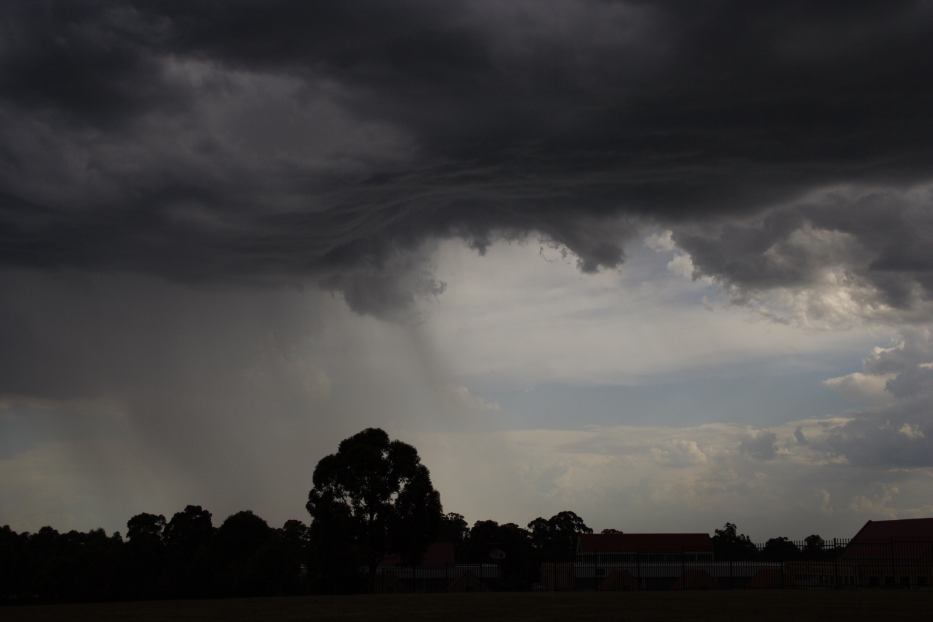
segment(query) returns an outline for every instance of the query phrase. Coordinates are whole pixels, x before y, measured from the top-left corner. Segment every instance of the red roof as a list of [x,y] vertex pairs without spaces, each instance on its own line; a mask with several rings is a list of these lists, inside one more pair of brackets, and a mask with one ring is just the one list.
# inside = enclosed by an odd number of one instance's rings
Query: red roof
[[707,533],[651,533],[631,534],[623,533],[621,534],[585,534],[580,536],[578,542],[578,553],[622,553],[659,554],[689,552],[713,552],[713,542]]
[[893,540],[898,541],[926,542],[933,541],[933,518],[922,518],[918,519],[910,519],[875,521],[868,521],[852,539],[851,543],[861,544],[874,543],[889,543]]
[[455,544],[450,542],[435,542],[430,545],[423,555],[421,563],[422,566],[447,566],[455,564]]

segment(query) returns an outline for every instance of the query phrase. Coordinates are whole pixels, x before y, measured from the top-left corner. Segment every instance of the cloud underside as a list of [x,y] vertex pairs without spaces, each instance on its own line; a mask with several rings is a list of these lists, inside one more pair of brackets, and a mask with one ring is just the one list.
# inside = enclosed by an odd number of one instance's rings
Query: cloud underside
[[[586,271],[619,264],[634,226],[645,220],[670,226],[698,270],[749,291],[828,278],[809,264],[832,257],[835,278],[853,281],[869,304],[905,309],[931,298],[930,194],[918,189],[933,169],[933,123],[930,119],[933,12],[926,2],[787,2],[771,7],[724,1],[713,10],[690,2],[474,2],[252,3],[12,3],[3,9],[6,34],[0,56],[0,266],[138,271],[199,280],[312,278],[345,294],[362,311],[379,312],[444,287],[423,273],[417,250],[430,237],[460,236],[481,249],[497,238],[538,234],[571,248]],[[841,185],[850,189],[803,204],[800,198]]]

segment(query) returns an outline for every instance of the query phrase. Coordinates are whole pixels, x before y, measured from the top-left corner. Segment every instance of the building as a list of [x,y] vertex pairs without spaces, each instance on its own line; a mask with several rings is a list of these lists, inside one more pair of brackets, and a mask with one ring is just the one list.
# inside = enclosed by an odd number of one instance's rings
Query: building
[[929,587],[933,582],[933,518],[868,521],[849,542],[841,556],[847,575],[847,582],[857,585],[870,586]]
[[609,534],[584,534],[579,537],[577,547],[577,562],[584,563],[634,562],[713,561],[713,541],[707,533],[611,533]]
[[376,589],[380,591],[473,591],[488,589],[489,584],[498,580],[501,574],[499,566],[493,563],[471,564],[458,564],[456,560],[456,545],[450,542],[435,542],[428,546],[418,565],[402,565],[400,556],[393,554],[386,555],[378,567]]
[[841,554],[821,561],[788,562],[785,568],[786,577],[792,584],[804,587],[813,586],[832,587],[877,587],[924,588],[933,585],[933,518],[868,521],[847,544]]
[[883,557],[908,558],[922,556],[928,553],[933,545],[933,518],[920,518],[916,519],[908,519],[873,521],[869,520],[849,542],[842,556],[848,559],[859,559]]
[[542,582],[544,589],[593,589],[606,590],[629,589],[673,589],[713,587],[718,571],[730,573],[729,567],[717,568],[713,558],[713,542],[707,533],[610,533],[606,534],[584,534],[578,537],[576,560],[572,563],[549,563],[542,565]]

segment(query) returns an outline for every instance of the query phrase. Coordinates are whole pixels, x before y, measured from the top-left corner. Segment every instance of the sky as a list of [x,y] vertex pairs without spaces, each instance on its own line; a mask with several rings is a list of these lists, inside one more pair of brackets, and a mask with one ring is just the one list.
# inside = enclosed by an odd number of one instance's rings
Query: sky
[[867,519],[933,516],[933,96],[933,1],[762,2],[605,0],[333,2],[47,2],[4,2],[0,43],[0,522],[16,529],[123,529],[136,512],[172,513],[193,502],[221,517],[248,507],[274,524],[305,516],[313,466],[347,436],[373,425],[417,447],[449,512],[519,524],[571,508],[596,529],[710,531],[729,520],[754,537],[849,537]]

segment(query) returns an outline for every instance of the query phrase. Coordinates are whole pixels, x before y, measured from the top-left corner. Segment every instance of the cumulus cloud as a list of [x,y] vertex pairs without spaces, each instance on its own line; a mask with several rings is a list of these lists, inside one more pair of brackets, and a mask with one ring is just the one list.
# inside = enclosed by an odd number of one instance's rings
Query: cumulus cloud
[[795,427],[804,427],[815,439],[844,421],[828,420],[792,422],[759,430],[760,436],[781,446],[772,459],[762,460],[748,456],[737,447],[750,434],[746,426],[724,424],[672,427],[634,426],[592,426],[582,430],[535,429],[510,431],[503,435],[470,437],[468,443],[450,442],[455,436],[430,437],[441,444],[436,453],[454,455],[468,447],[493,443],[495,451],[483,451],[483,464],[477,464],[477,477],[484,477],[487,462],[512,475],[501,480],[506,493],[484,491],[487,497],[494,497],[505,519],[521,521],[527,516],[552,514],[562,507],[573,507],[596,528],[611,527],[637,531],[716,529],[728,520],[745,526],[756,540],[779,533],[801,538],[815,531],[829,537],[848,537],[869,518],[923,516],[928,507],[928,473],[921,471],[882,471],[872,468],[824,461],[819,450],[790,444]]
[[824,440],[826,449],[845,457],[850,463],[886,468],[913,468],[933,466],[933,443],[929,437],[933,432],[933,414],[930,409],[933,398],[933,370],[923,365],[933,354],[933,341],[929,327],[906,329],[901,340],[891,347],[877,347],[865,361],[866,374],[879,382],[884,378],[885,387],[890,396],[885,405],[855,414],[850,421],[836,429]]
[[711,276],[724,285],[735,300],[771,309],[775,316],[820,325],[830,326],[856,321],[919,322],[928,320],[933,286],[933,260],[927,235],[933,224],[933,187],[919,186],[904,190],[888,188],[844,187],[819,191],[800,201],[772,208],[752,218],[677,229],[673,235],[679,247],[687,252],[695,274]]
[[888,381],[894,378],[895,374],[870,374],[862,372],[854,372],[846,375],[824,380],[823,384],[857,400],[863,400],[871,402],[882,403],[890,400],[892,396],[887,390]]
[[695,441],[689,440],[676,439],[657,447],[653,447],[652,452],[659,464],[666,466],[677,467],[687,467],[705,463],[709,460],[707,456]]

